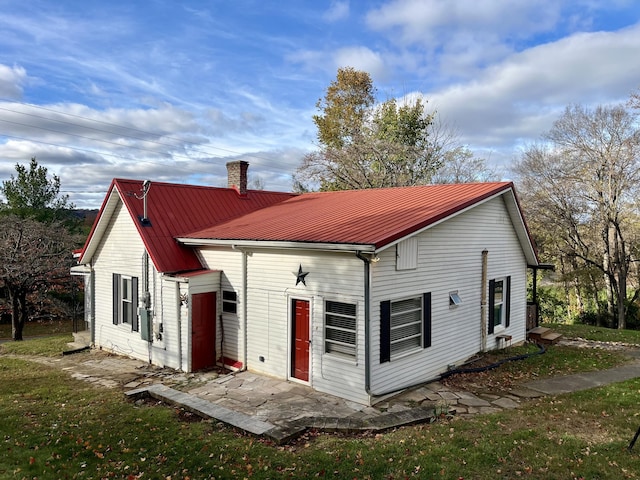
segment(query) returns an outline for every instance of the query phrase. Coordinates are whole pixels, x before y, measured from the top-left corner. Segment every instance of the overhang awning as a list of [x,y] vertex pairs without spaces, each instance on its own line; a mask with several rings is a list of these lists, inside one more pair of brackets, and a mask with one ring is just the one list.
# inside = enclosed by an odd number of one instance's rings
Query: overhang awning
[[88,275],[90,274],[92,270],[90,266],[88,265],[77,265],[72,267],[71,267],[70,271],[71,275]]

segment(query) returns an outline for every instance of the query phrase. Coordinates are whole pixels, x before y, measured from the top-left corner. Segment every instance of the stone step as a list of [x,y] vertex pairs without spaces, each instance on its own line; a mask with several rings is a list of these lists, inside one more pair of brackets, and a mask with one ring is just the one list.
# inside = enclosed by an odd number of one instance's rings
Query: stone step
[[537,327],[532,329],[527,332],[527,338],[532,341],[543,344],[551,345],[557,343],[562,336],[562,334],[554,332],[550,329],[546,327]]
[[552,333],[547,333],[542,336],[539,341],[544,344],[552,345],[558,342],[562,336],[562,334],[554,332],[550,332]]

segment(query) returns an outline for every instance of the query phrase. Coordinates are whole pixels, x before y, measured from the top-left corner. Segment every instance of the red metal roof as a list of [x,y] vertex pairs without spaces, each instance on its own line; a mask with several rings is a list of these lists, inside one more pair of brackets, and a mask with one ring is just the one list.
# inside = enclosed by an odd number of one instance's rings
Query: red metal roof
[[226,221],[269,206],[292,197],[293,193],[272,192],[251,190],[245,195],[240,195],[235,189],[153,182],[147,194],[147,216],[151,225],[145,226],[138,220],[143,216],[144,204],[140,197],[143,182],[139,180],[114,179],[83,250],[83,256],[91,242],[104,213],[113,190],[116,189],[126,208],[130,214],[156,268],[159,272],[179,272],[200,269],[202,266],[193,248],[180,245],[175,238],[184,234]]
[[492,183],[455,184],[311,193],[295,196],[269,207],[192,233],[182,237],[196,239],[278,241],[372,245],[379,248],[497,194],[513,188],[512,182],[496,182]]

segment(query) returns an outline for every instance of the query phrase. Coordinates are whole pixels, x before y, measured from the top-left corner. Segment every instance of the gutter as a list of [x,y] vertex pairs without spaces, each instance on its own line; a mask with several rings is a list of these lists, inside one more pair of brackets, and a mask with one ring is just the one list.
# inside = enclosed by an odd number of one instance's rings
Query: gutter
[[356,251],[356,256],[364,262],[364,295],[365,309],[364,313],[365,317],[365,383],[365,391],[370,397],[372,396],[370,382],[370,350],[369,346],[370,332],[370,288],[371,284],[370,277],[370,266],[371,260],[363,255],[361,251]]
[[199,246],[230,246],[235,249],[240,249],[244,248],[253,249],[261,248],[294,249],[330,251],[354,252],[354,250],[359,251],[368,252],[372,254],[375,252],[375,245],[365,244],[332,243],[322,242],[289,241],[263,240],[223,239],[207,239],[183,237],[176,237],[176,241],[181,245],[198,247]]
[[241,253],[242,253],[242,318],[243,316],[242,324],[243,332],[242,330],[243,346],[243,359],[241,371],[247,370],[248,352],[248,337],[247,333],[248,327],[248,321],[247,317],[248,313],[247,300],[247,295],[248,289],[247,285],[248,275],[247,271],[248,263],[246,250],[236,245],[232,245],[232,249]]

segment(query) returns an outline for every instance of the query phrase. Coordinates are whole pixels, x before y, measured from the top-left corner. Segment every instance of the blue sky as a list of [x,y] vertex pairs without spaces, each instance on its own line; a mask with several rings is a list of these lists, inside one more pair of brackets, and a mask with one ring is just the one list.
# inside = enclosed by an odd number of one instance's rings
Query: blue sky
[[315,148],[314,106],[341,67],[350,66],[371,73],[380,99],[422,96],[445,124],[456,131],[459,141],[510,178],[509,168],[525,146],[540,139],[567,106],[576,103],[588,106],[624,102],[640,85],[640,3],[629,0],[521,0],[253,1],[129,1],[0,0],[0,180],[9,179],[17,162],[26,164],[32,156],[62,179],[62,187],[78,207],[98,208],[112,177],[226,186],[226,161],[241,159],[250,161],[250,181],[259,180],[267,190],[291,190],[291,176],[305,153]]

